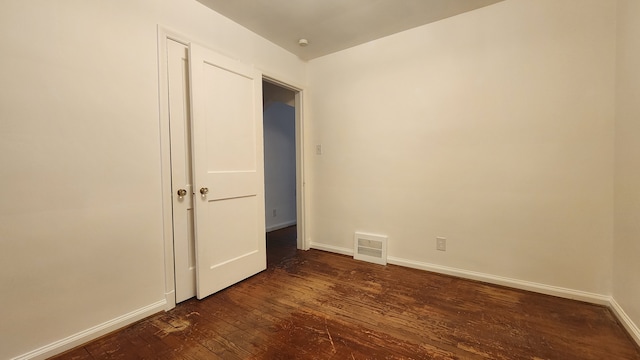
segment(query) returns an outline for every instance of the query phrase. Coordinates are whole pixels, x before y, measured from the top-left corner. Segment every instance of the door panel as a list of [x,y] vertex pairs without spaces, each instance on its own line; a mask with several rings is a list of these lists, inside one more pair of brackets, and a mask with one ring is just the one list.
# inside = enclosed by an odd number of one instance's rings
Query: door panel
[[[228,243],[223,246],[212,250],[211,262],[210,267],[217,267],[227,263],[230,260],[237,259],[254,254],[258,249],[258,244],[255,235],[257,231],[255,222],[246,223],[244,220],[245,214],[256,213],[257,211],[256,196],[250,196],[248,197],[212,201],[210,205],[211,212],[220,217],[214,220],[218,223],[216,233]],[[244,239],[253,239],[253,241],[239,241]]]
[[[264,170],[263,166],[261,73],[249,66],[229,59],[192,43],[189,48],[193,131],[193,161],[194,189],[197,296],[200,299],[266,269],[266,243],[264,229]],[[199,189],[208,189],[203,195]]]
[[[181,302],[196,295],[195,246],[194,240],[192,180],[190,100],[188,54],[188,46],[172,40],[167,39],[167,70],[169,110],[169,123],[171,143],[171,172],[172,194],[172,207],[175,267],[175,280],[176,302]],[[183,197],[176,195],[179,189],[187,190],[187,195]]]
[[249,193],[258,193],[258,183],[256,180],[257,176],[255,171],[240,171],[238,172],[220,172],[216,174],[216,176],[211,178],[211,183],[213,187],[209,189],[210,199],[217,199],[234,198],[246,196]]
[[[215,114],[216,120],[215,124],[210,124],[206,127],[208,144],[207,149],[207,160],[209,169],[217,171],[256,171],[256,129],[254,104],[240,101],[230,101],[230,99],[246,99],[248,94],[254,94],[254,80],[209,64],[203,67],[204,77],[203,82],[212,86],[206,86],[206,110],[208,114]],[[216,84],[224,84],[224,86],[216,86]]]

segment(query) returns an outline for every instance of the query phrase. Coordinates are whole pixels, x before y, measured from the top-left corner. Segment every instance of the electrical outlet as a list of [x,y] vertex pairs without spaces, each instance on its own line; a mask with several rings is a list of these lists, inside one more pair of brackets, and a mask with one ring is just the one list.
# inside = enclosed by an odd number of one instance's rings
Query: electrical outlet
[[436,237],[436,249],[440,251],[446,251],[446,238],[442,237]]
[[316,155],[322,155],[322,146],[323,145],[320,144],[316,145]]
[[276,217],[277,215],[277,209],[275,208],[273,209],[272,210],[272,217]]

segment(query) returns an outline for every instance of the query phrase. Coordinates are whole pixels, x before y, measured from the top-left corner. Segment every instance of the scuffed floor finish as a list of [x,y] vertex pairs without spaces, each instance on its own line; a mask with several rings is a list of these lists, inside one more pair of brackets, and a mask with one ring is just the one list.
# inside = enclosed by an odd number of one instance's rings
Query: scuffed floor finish
[[396,266],[382,266],[356,261],[349,257],[313,250],[306,252],[292,250],[288,245],[295,239],[295,227],[269,234],[269,270],[202,300],[188,300],[169,312],[159,314],[112,334],[67,352],[55,359],[530,359],[640,359],[640,350],[607,308],[595,305],[444,276]]

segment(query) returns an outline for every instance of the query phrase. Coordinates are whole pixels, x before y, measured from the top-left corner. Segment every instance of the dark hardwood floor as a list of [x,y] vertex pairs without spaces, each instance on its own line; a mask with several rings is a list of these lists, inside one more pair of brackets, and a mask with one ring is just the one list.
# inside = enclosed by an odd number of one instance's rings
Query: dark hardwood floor
[[268,270],[201,301],[192,299],[180,304],[174,310],[158,314],[61,355],[54,359],[560,359],[640,359],[640,349],[616,320],[611,311],[605,307],[395,266],[382,266],[356,261],[349,257],[313,250],[305,252],[295,250],[295,226],[268,234]]

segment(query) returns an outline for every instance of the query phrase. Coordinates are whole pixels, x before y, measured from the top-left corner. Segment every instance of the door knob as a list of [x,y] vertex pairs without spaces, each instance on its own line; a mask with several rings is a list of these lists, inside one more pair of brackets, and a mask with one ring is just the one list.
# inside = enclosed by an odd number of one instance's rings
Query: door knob
[[204,187],[200,189],[200,193],[203,195],[206,195],[209,191],[209,189],[205,187]]
[[184,197],[187,193],[188,192],[184,189],[180,189],[177,191],[177,195],[180,197]]

